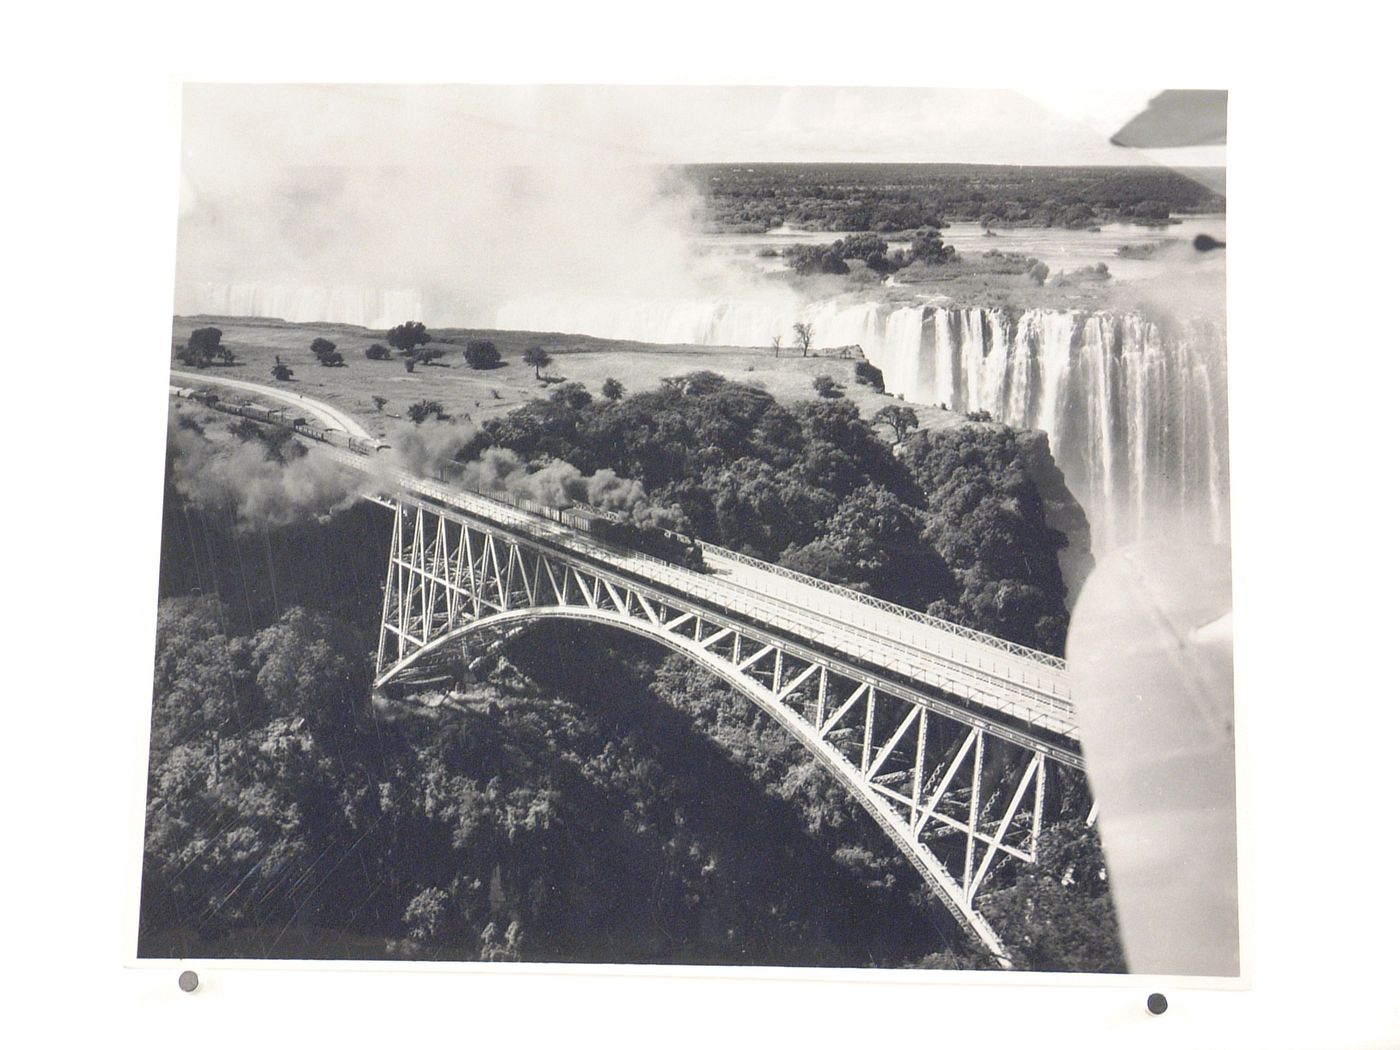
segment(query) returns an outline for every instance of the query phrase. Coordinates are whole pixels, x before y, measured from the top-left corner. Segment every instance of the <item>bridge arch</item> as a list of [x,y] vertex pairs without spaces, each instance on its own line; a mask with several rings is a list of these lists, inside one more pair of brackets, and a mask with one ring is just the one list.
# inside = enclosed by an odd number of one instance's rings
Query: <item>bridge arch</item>
[[[527,627],[545,620],[574,621],[615,628],[647,639],[684,656],[742,694],[777,723],[841,783],[910,862],[963,929],[991,951],[1002,965],[1009,965],[1002,942],[987,920],[972,906],[970,895],[919,836],[920,827],[887,796],[873,789],[868,775],[824,738],[820,718],[815,725],[782,701],[782,694],[745,673],[743,667],[702,641],[667,628],[664,621],[655,622],[614,609],[556,603],[495,611],[461,623],[435,637],[377,675],[375,685],[381,687],[474,634],[488,633],[516,626]],[[983,871],[995,852],[987,853]],[[980,768],[981,745],[979,737],[977,755]],[[1024,794],[1027,778],[1017,796]]]

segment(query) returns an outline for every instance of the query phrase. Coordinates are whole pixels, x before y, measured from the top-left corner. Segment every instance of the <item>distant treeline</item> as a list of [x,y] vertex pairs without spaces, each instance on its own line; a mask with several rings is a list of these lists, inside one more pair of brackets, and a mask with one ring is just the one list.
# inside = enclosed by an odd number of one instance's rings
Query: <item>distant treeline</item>
[[683,172],[706,196],[709,223],[721,229],[761,231],[783,225],[806,229],[890,233],[932,227],[951,221],[1049,227],[1086,228],[1112,222],[1162,223],[1173,213],[1201,213],[1225,211],[1225,196],[1171,169],[1155,167],[1017,167],[984,165],[842,164],[689,165]]

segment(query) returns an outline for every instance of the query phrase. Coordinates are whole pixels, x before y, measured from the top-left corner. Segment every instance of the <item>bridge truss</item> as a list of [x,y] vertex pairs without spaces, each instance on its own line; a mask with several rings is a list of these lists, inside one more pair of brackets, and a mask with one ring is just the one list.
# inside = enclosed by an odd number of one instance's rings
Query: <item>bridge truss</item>
[[978,893],[1001,866],[1035,862],[1046,808],[1047,783],[1056,764],[1083,768],[1076,751],[994,718],[963,701],[818,648],[736,612],[696,601],[552,542],[548,530],[525,536],[413,495],[379,500],[395,512],[376,667],[376,688],[412,671],[464,658],[466,641],[476,632],[522,626],[544,618],[578,620],[639,633],[685,655],[743,693],[778,722],[847,787],[918,871],[964,929],[1005,962],[1005,952],[995,931],[975,907]]

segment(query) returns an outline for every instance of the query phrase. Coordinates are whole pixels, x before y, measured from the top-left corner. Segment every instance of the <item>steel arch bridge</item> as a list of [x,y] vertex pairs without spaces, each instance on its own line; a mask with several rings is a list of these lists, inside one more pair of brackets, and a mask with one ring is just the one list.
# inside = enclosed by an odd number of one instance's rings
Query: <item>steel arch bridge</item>
[[414,671],[463,660],[472,635],[553,618],[610,626],[656,641],[730,684],[778,722],[841,782],[909,860],[963,928],[1007,964],[999,935],[975,907],[978,892],[1000,865],[1035,862],[1053,766],[1083,770],[1062,661],[707,546],[709,573],[700,573],[614,546],[511,501],[453,490],[428,480],[394,471],[398,492],[376,500],[394,512],[376,666],[376,689]]

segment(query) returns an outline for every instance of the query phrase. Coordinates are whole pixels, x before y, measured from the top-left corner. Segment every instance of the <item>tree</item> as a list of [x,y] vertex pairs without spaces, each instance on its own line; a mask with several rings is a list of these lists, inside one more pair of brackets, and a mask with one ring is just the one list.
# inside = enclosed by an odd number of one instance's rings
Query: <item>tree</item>
[[386,398],[378,395],[374,395],[372,400],[377,411],[382,412],[386,404],[388,403]]
[[501,356],[498,349],[492,341],[483,339],[472,339],[467,344],[463,352],[464,359],[473,370],[483,370],[496,367],[501,362]]
[[524,363],[534,368],[536,379],[541,379],[540,370],[549,366],[553,360],[552,356],[540,345],[529,347],[523,356]]
[[774,350],[775,358],[781,355],[780,354],[782,343],[781,335],[774,335],[771,340],[771,344]]
[[1058,555],[1067,545],[1067,537],[1047,520],[1047,508],[1034,475],[1033,447],[1024,445],[1009,426],[958,426],[935,432],[924,430],[909,435],[901,457],[936,512],[927,516],[922,539],[936,550],[960,580],[962,592],[930,613],[1053,654],[1062,653],[1068,616],[1065,606],[1066,589]]
[[158,606],[154,692],[153,747],[168,748],[205,736],[216,737],[254,718],[257,706],[246,647],[226,635],[229,613],[213,594],[162,599]]
[[187,344],[192,350],[211,357],[220,348],[222,333],[220,329],[212,327],[204,327],[192,331]]
[[177,358],[181,363],[199,368],[207,367],[217,359],[226,364],[232,364],[235,360],[233,352],[221,343],[222,331],[216,328],[206,327],[193,330],[186,344],[176,351]]
[[411,354],[417,346],[425,345],[431,341],[431,337],[422,322],[412,321],[398,325],[387,332],[386,338],[390,345],[404,354]]
[[435,362],[444,356],[444,352],[440,349],[424,347],[413,352],[410,356],[419,364],[430,364]]
[[582,409],[591,403],[593,399],[583,384],[576,382],[570,382],[562,385],[550,394],[550,402],[562,405],[574,410]]
[[917,428],[919,422],[917,414],[913,409],[906,406],[888,405],[876,413],[873,418],[874,422],[890,426],[894,433],[897,442],[903,442],[908,434]]
[[1037,260],[1028,268],[1027,273],[1031,280],[1037,285],[1043,285],[1048,278],[1050,273],[1048,265],[1042,261]]
[[794,338],[801,351],[804,358],[808,355],[814,336],[814,326],[809,323],[794,323],[793,328]]
[[838,398],[844,395],[844,387],[829,375],[824,373],[813,378],[813,387],[821,398]]
[[303,717],[323,724],[343,716],[350,708],[357,693],[352,664],[345,654],[337,650],[330,640],[345,635],[344,629],[324,614],[293,606],[274,624],[259,631],[253,640],[252,656],[257,685],[271,708],[286,715]]
[[820,273],[841,275],[849,273],[849,269],[842,256],[840,249],[833,245],[800,245],[787,249],[785,256],[788,266],[800,275]]
[[869,232],[857,232],[837,241],[834,246],[840,250],[845,258],[864,258],[873,253],[881,255],[885,254],[888,248],[887,242],[876,234]]
[[852,233],[831,245],[831,250],[836,253],[843,259],[858,258],[864,261],[869,269],[878,272],[883,272],[890,268],[887,257],[888,243],[876,234],[870,232]]
[[857,383],[873,387],[877,392],[884,393],[885,389],[882,370],[866,361],[857,361],[854,370],[854,377]]
[[318,337],[311,342],[310,349],[317,358],[320,364],[325,367],[341,367],[345,365],[344,356],[336,348],[336,344],[326,339]]
[[624,395],[625,389],[622,383],[613,377],[607,377],[602,386],[602,393],[604,398],[610,401],[619,401]]
[[1052,825],[1042,832],[1036,863],[1019,870],[1014,884],[984,895],[981,911],[1002,931],[1006,948],[1019,968],[1043,971],[1097,972],[1126,972],[1108,881],[1108,873],[1095,832],[1077,820]]
[[278,381],[289,381],[294,374],[293,370],[282,363],[279,356],[276,357],[275,363],[271,371],[272,376]]
[[420,424],[429,418],[443,419],[447,418],[442,404],[438,401],[425,399],[412,404],[407,410],[408,417],[416,424]]
[[790,568],[905,603],[920,600],[932,594],[947,593],[955,585],[946,565],[920,539],[918,522],[912,510],[887,489],[873,483],[855,488],[824,523],[819,538],[802,547],[785,550],[780,563]]
[[390,360],[392,355],[390,349],[379,343],[375,343],[365,349],[365,355],[367,359],[374,360]]
[[917,231],[914,236],[909,251],[910,258],[917,262],[932,264],[942,264],[950,261],[955,256],[955,250],[950,246],[943,243],[941,236],[935,228],[925,228]]

